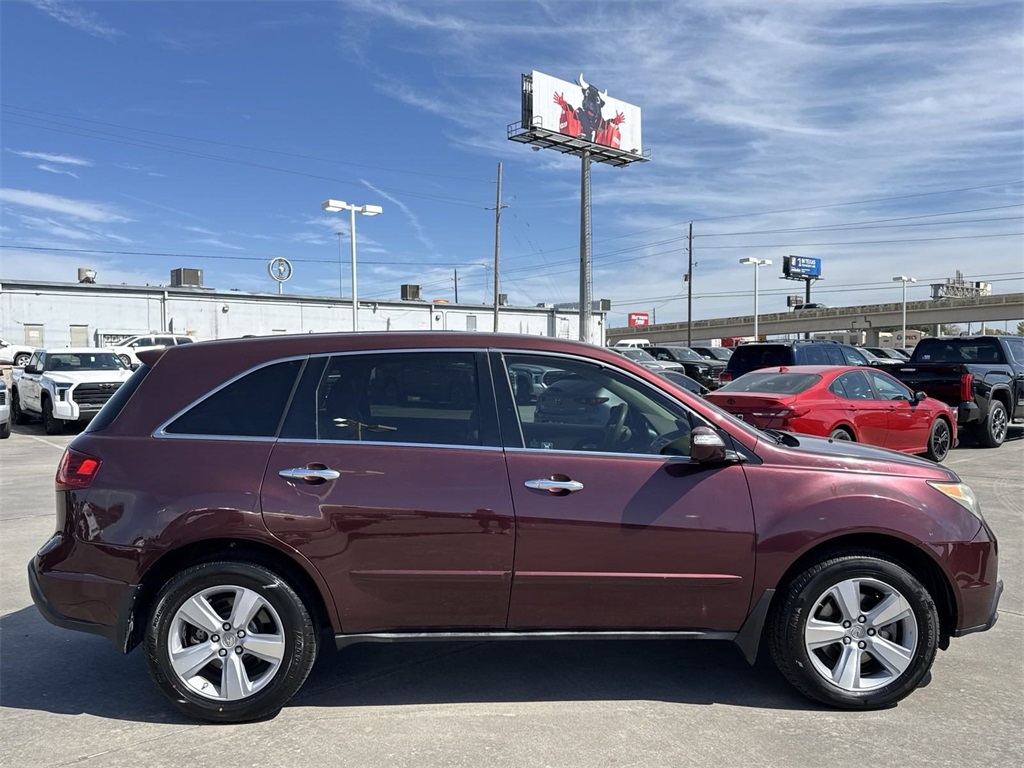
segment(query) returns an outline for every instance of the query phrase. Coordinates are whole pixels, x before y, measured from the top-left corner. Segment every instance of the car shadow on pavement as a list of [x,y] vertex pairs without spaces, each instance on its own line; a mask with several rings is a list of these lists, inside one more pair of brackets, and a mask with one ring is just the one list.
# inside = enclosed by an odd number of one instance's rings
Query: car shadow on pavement
[[[756,666],[750,668],[730,642],[653,641],[566,641],[361,644],[336,653],[332,646],[325,647],[308,680],[289,706],[354,707],[423,704],[625,700],[647,700],[695,704],[715,704],[789,710],[824,710],[794,691],[763,655]],[[103,639],[50,626],[32,606],[0,618],[3,652],[0,656],[0,700],[5,708],[44,711],[59,714],[88,714],[120,720],[168,723],[192,722],[179,714],[150,681],[139,649],[124,657]]]

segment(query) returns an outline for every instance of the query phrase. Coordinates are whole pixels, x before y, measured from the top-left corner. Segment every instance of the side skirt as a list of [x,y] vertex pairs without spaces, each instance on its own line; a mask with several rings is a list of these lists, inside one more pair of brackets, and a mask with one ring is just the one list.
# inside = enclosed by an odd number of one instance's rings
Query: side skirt
[[673,640],[678,639],[701,640],[719,640],[736,641],[738,632],[700,631],[511,631],[499,630],[492,631],[418,632],[391,632],[335,635],[336,646],[340,650],[351,645],[367,642],[416,642],[519,640]]

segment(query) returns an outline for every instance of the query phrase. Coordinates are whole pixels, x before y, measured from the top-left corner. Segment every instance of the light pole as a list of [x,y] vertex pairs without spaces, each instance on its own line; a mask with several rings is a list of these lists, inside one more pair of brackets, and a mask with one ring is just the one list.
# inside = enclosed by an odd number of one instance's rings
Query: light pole
[[357,282],[356,239],[356,231],[355,222],[357,213],[369,216],[377,215],[383,212],[382,207],[374,205],[365,205],[359,206],[342,201],[330,199],[322,203],[322,210],[329,212],[339,212],[347,209],[351,214],[350,224],[351,242],[352,299],[352,332],[358,331],[358,305]]
[[903,291],[902,310],[902,348],[906,348],[907,344],[907,322],[906,318],[907,306],[907,283],[915,283],[917,279],[907,276],[901,275],[891,278],[895,282],[901,282]]
[[750,257],[740,259],[739,263],[746,265],[754,265],[754,309],[753,313],[754,323],[754,337],[755,341],[759,340],[758,325],[758,271],[761,266],[770,266],[773,262],[768,259],[757,259]]

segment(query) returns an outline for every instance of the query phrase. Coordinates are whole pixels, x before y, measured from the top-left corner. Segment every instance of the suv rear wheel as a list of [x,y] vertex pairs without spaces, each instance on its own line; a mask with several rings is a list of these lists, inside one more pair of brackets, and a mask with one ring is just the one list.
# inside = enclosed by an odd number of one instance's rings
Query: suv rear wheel
[[936,654],[939,638],[939,620],[934,601],[922,584],[903,567],[872,552],[833,556],[806,569],[787,586],[774,607],[768,624],[770,652],[781,672],[797,689],[814,700],[845,709],[875,709],[891,706],[911,693],[928,672]]
[[312,667],[317,651],[317,635],[307,608],[291,586],[272,571],[252,563],[225,561],[199,564],[177,574],[161,590],[145,634],[145,653],[150,675],[165,695],[183,712],[193,718],[218,722],[246,722],[275,715],[302,685]]

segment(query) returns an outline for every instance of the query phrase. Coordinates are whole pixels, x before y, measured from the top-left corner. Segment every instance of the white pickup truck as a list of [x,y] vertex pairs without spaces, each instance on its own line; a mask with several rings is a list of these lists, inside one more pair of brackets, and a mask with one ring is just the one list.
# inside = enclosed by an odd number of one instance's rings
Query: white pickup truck
[[8,364],[18,367],[23,367],[28,361],[35,347],[16,344],[0,337],[0,364]]
[[14,370],[11,391],[11,417],[16,424],[24,424],[34,417],[41,418],[46,434],[59,434],[64,430],[65,422],[90,421],[132,373],[112,350],[97,348],[69,348],[48,350],[36,349],[24,368]]

